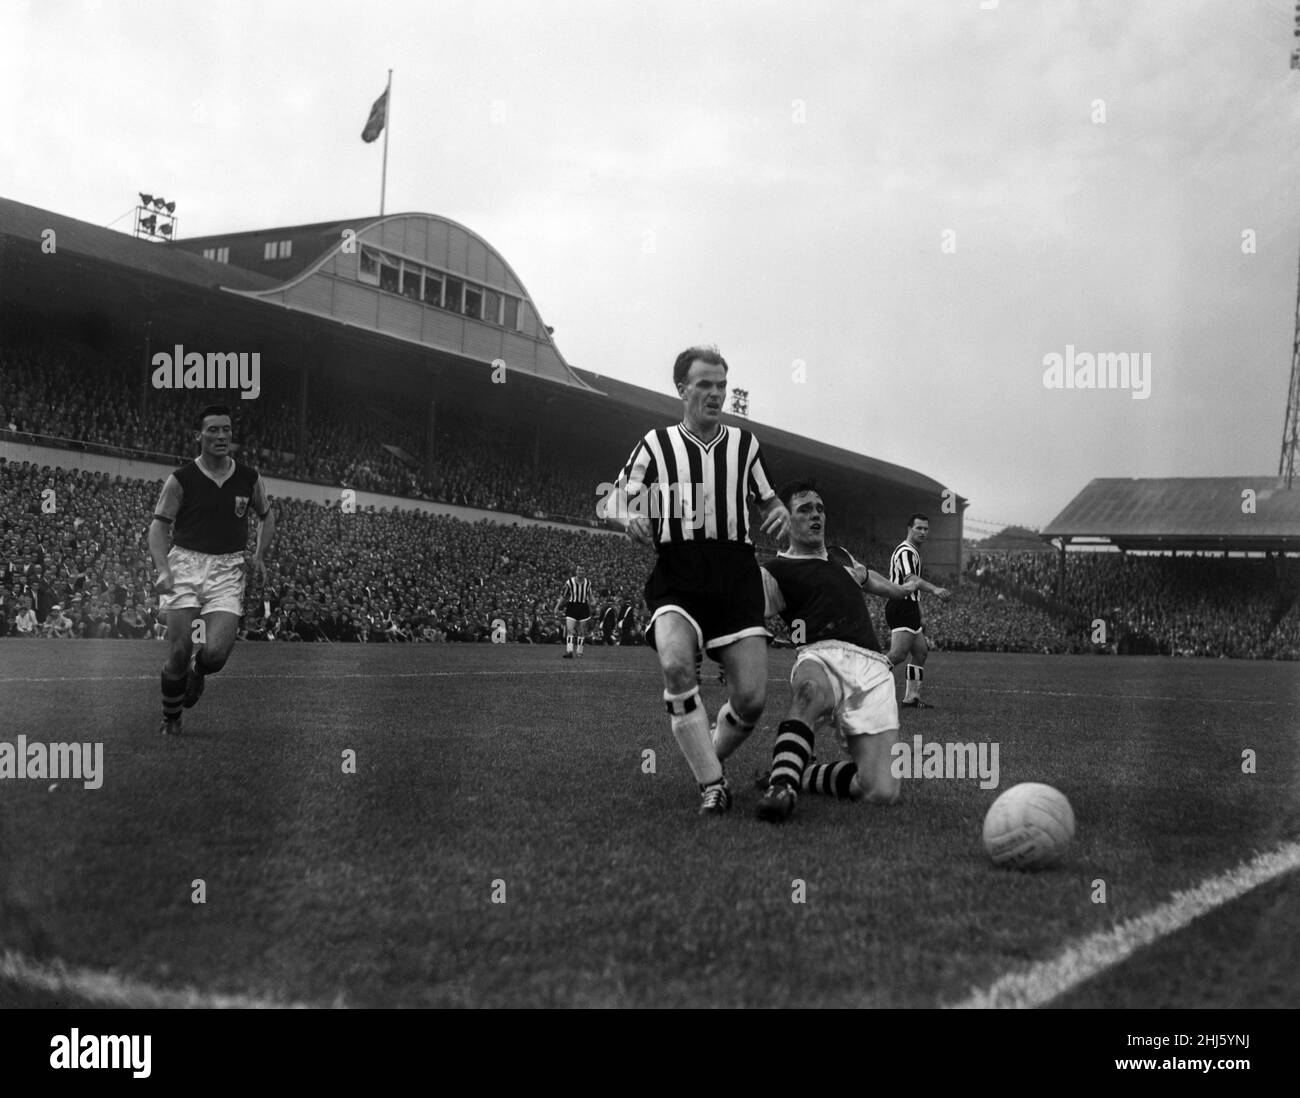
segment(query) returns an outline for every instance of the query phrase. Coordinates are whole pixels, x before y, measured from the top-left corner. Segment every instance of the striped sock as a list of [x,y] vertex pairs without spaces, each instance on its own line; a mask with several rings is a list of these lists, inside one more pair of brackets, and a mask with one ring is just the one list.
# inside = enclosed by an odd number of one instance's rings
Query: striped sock
[[754,723],[742,723],[727,701],[718,713],[715,736],[713,741],[716,753],[720,761],[726,758],[747,739],[754,729]]
[[703,786],[720,781],[723,776],[722,767],[711,742],[706,711],[699,697],[698,686],[683,694],[675,696],[664,691],[664,700],[670,717],[673,734],[698,784]]
[[769,780],[770,784],[784,783],[797,790],[813,752],[813,731],[803,722],[788,718],[779,725],[776,740],[773,747],[772,764]]
[[906,684],[904,700],[909,701],[920,697],[923,674],[923,667],[909,662],[906,666]]
[[578,635],[576,639],[576,647],[577,655],[581,656],[583,652],[584,638],[582,635]]
[[573,635],[569,634],[566,634],[566,653],[572,653],[574,649],[574,643],[575,639]]
[[182,714],[187,676],[183,673],[178,676],[169,675],[165,669],[161,674],[161,689],[163,716],[168,720],[175,720]]
[[839,799],[851,799],[851,785],[857,773],[855,763],[847,761],[831,764],[818,764],[807,767],[803,774],[802,787],[807,792],[833,796]]

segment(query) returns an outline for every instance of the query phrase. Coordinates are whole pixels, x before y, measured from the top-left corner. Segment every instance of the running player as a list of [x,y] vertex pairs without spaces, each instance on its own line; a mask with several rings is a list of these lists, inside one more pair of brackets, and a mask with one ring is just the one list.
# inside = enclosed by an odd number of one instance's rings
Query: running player
[[[872,594],[901,599],[915,588],[916,579],[897,586],[853,559],[846,549],[825,547],[825,506],[813,480],[798,480],[782,486],[779,495],[790,511],[790,548],[763,565],[767,613],[779,613],[790,629],[798,651],[791,675],[792,696],[787,716],[778,729],[766,791],[757,808],[758,817],[773,823],[785,820],[793,811],[800,787],[810,792],[831,793],[839,798],[889,804],[898,798],[899,780],[891,771],[891,751],[898,738],[899,720],[891,663],[880,651],[861,587]],[[815,730],[823,722],[832,726],[852,761],[810,766]]]
[[[649,431],[636,446],[619,478],[603,516],[618,522],[635,541],[655,547],[658,559],[644,589],[650,617],[645,636],[658,655],[672,730],[703,795],[700,814],[719,815],[731,809],[731,793],[721,763],[752,731],[765,703],[767,670],[762,581],[749,535],[749,501],[754,498],[761,508],[763,532],[779,539],[788,530],[788,511],[776,496],[756,439],[747,429],[720,424],[729,366],[715,348],[690,347],[676,358],[672,376],[684,410],[682,423]],[[695,674],[695,657],[703,650],[720,662],[726,673],[729,693],[712,736]]]
[[921,689],[928,648],[921,619],[918,589],[947,601],[950,591],[921,579],[921,559],[919,550],[929,533],[929,519],[924,514],[915,513],[909,516],[906,539],[895,548],[890,561],[890,581],[899,586],[914,577],[919,581],[908,596],[898,599],[891,598],[886,605],[886,620],[891,632],[890,663],[895,667],[906,658],[906,683],[903,706],[913,708],[933,708],[921,699]]
[[[203,691],[206,675],[220,671],[228,659],[236,637],[245,584],[244,551],[248,538],[247,519],[250,509],[260,522],[256,550],[250,564],[265,583],[265,556],[274,536],[275,522],[263,481],[256,470],[231,458],[231,410],[223,405],[208,405],[196,417],[201,456],[172,472],[165,482],[148,531],[148,544],[157,572],[156,589],[160,596],[159,609],[166,617],[169,652],[161,676],[163,718],[160,728],[163,734],[180,734],[182,709],[194,706]],[[194,621],[202,616],[202,645],[194,644]]]
[[571,577],[567,579],[554,609],[557,616],[563,608],[564,614],[564,629],[566,650],[562,659],[574,659],[576,646],[576,655],[581,658],[591,616],[590,607],[590,581],[586,578],[584,566],[576,566]]

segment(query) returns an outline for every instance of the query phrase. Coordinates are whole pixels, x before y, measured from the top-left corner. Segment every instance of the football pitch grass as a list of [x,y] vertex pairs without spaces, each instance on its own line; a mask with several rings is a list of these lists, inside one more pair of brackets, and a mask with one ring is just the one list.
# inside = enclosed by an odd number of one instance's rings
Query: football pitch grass
[[[1140,917],[1180,893],[1300,836],[1297,665],[1261,662],[934,653],[927,669],[928,711],[903,710],[902,741],[998,744],[998,788],[983,789],[978,778],[905,779],[899,804],[872,808],[805,794],[784,826],[757,821],[753,786],[787,702],[790,652],[771,652],[768,711],[753,738],[727,763],[737,801],[729,817],[698,818],[696,787],[670,733],[653,656],[645,649],[589,648],[583,660],[561,661],[558,647],[240,644],[175,738],[158,735],[161,643],[0,641],[0,740],[104,743],[102,788],[30,778],[0,781],[0,1006],[137,1005],[238,996],[240,1002],[330,1006],[931,1007],[958,1004],[1002,977],[1058,956],[1065,946]],[[1291,871],[1225,904],[1049,1001],[1064,1007],[1292,1007],[1300,1005],[1300,878]],[[993,868],[981,848],[982,817],[997,793],[1020,781],[1047,781],[1070,797],[1078,834],[1062,867],[1028,874]],[[724,698],[710,666],[704,692],[711,716]],[[816,742],[820,762],[841,757],[831,735]],[[86,988],[89,977],[115,981],[107,999]]]

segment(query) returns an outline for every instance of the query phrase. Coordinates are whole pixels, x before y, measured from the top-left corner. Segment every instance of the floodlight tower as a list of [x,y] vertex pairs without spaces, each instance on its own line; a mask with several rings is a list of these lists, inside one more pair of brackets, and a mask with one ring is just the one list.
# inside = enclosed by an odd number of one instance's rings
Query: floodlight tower
[[139,192],[140,203],[135,210],[134,235],[138,238],[160,241],[169,241],[175,239],[177,220],[175,216],[176,203],[163,198]]
[[1298,278],[1295,331],[1293,338],[1293,351],[1286,411],[1278,473],[1279,477],[1284,479],[1287,489],[1291,488],[1296,469],[1298,435],[1300,431],[1300,278]]
[[[733,415],[744,418],[748,417],[748,402],[749,394],[748,390],[736,388],[731,390],[731,406],[730,410]],[[1300,0],[1296,1],[1300,4]]]
[[[1293,340],[1293,352],[1278,474],[1284,480],[1288,489],[1292,487],[1296,466],[1298,438],[1300,434],[1300,276],[1298,276],[1297,289],[1296,318]],[[1290,60],[1290,66],[1293,70],[1300,69],[1300,46],[1293,49]],[[1300,38],[1300,0],[1296,0],[1294,37]]]

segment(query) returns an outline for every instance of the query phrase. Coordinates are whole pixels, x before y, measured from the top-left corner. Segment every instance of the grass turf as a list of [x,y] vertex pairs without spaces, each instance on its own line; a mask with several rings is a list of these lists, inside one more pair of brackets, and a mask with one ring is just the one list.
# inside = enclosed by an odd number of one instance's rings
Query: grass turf
[[[729,818],[699,819],[693,780],[669,733],[652,656],[645,650],[591,648],[582,660],[561,661],[558,647],[241,645],[172,740],[157,735],[160,645],[148,643],[0,641],[0,705],[7,739],[104,742],[104,787],[91,791],[66,782],[0,780],[0,950],[115,974],[152,986],[351,1006],[932,1006],[950,1003],[1078,937],[1113,925],[1297,832],[1296,672],[1293,664],[937,653],[927,668],[928,711],[903,710],[904,739],[999,743],[1000,789],[982,790],[977,780],[912,780],[892,808],[849,805],[805,794],[786,826],[757,822],[749,776],[762,767],[786,699],[790,654],[774,652],[764,726],[727,766],[740,796]],[[1269,946],[1294,878],[1253,893],[1064,997],[1063,1005],[1297,1006],[1297,952]],[[1062,868],[1028,875],[991,868],[979,844],[982,816],[999,790],[1028,779],[1062,788],[1075,807],[1079,837]],[[29,1005],[39,994],[0,979],[0,1003]],[[1242,773],[1242,750],[1257,752],[1257,774]],[[839,757],[831,738],[821,735],[819,759]],[[1091,902],[1097,878],[1107,882],[1107,904]],[[712,714],[724,695],[712,684],[704,690]],[[344,751],[356,751],[356,774],[343,773]],[[199,879],[207,902],[191,902]]]

